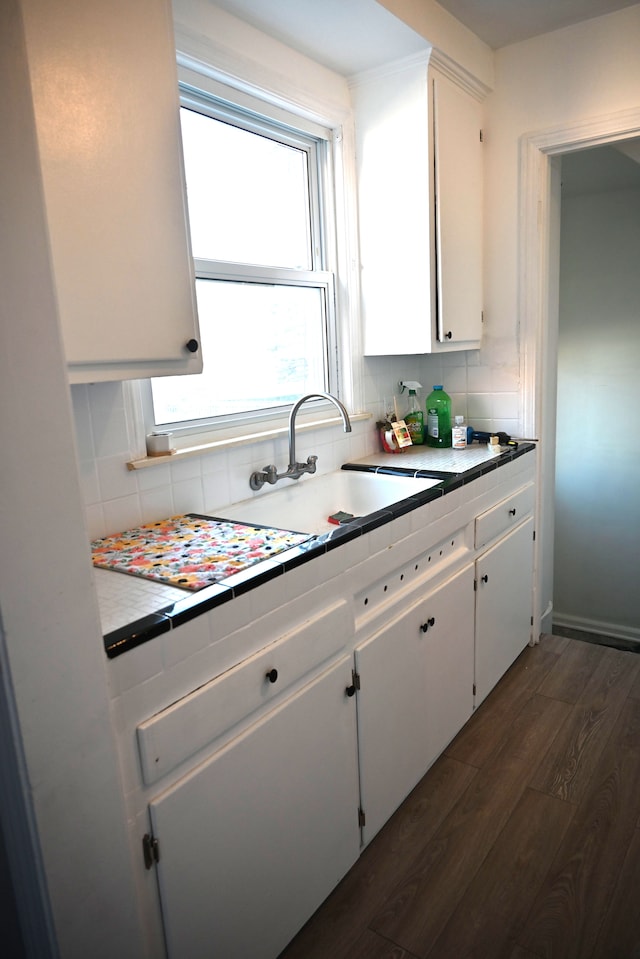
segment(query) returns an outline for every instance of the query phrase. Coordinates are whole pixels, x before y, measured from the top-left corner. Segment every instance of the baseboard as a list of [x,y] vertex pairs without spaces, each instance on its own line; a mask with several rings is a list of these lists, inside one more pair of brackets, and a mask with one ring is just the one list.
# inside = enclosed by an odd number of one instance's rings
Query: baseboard
[[553,610],[553,624],[559,626],[574,630],[603,636],[627,642],[640,644],[640,627],[629,627],[607,622],[569,615]]
[[553,603],[550,601],[542,614],[540,621],[540,634],[543,635],[552,633],[552,624],[554,620]]

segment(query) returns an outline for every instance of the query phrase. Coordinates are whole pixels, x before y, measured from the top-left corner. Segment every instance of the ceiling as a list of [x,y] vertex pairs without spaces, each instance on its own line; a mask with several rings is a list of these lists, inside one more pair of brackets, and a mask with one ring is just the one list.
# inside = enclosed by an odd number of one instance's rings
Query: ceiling
[[636,4],[638,0],[436,0],[440,5],[464,24],[491,47],[495,49],[586,20],[614,12]]
[[213,4],[295,49],[343,76],[351,76],[380,66],[388,62],[429,49],[428,41],[418,34],[374,0],[210,0]]
[[[427,49],[427,41],[374,0],[211,0],[212,3],[344,76],[349,76]],[[440,5],[457,18],[494,49],[634,5],[638,0],[436,0]],[[640,188],[640,140],[628,140],[617,144],[568,154],[563,159],[562,174],[564,195],[616,189]]]
[[[212,3],[343,75],[352,75],[425,49],[428,42],[374,0],[211,0]],[[639,0],[435,0],[445,9],[494,49],[538,35],[635,5]]]

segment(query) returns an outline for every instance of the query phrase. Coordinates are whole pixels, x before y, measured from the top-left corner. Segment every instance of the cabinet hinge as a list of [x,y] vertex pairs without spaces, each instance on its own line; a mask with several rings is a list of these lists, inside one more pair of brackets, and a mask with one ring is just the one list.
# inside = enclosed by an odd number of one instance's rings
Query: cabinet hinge
[[360,807],[358,810],[358,824],[360,828],[364,827],[366,823],[366,818],[364,810]]
[[474,592],[475,591],[477,591],[477,579],[474,578],[473,585]]
[[533,535],[532,536],[534,542],[536,539],[536,532],[534,528],[533,533]]
[[361,683],[360,676],[358,672],[352,669],[352,682],[356,690],[361,690]]
[[534,622],[534,618],[532,615],[530,618],[530,625],[533,626]]
[[481,311],[481,323],[484,323],[484,311],[485,310]]
[[484,136],[483,131],[481,128],[479,131],[479,138],[481,143],[484,142]]
[[475,697],[476,693],[476,685],[474,682],[473,687],[473,694]]
[[153,835],[148,833],[144,835],[142,842],[144,862],[146,870],[150,870],[154,863],[158,863],[160,859],[159,842]]

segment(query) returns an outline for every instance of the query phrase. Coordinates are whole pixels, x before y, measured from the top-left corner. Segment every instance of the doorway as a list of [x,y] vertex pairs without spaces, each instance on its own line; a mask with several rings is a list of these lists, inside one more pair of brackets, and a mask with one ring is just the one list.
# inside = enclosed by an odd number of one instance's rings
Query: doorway
[[640,137],[640,109],[524,137],[521,141],[521,204],[519,258],[519,311],[521,316],[524,408],[523,427],[525,435],[536,436],[540,439],[538,462],[538,508],[533,636],[552,631],[554,582],[555,466],[557,367],[559,325],[561,192],[562,157],[580,150],[623,143]]
[[637,587],[640,568],[640,484],[637,479],[640,456],[635,438],[640,434],[640,228],[640,141],[631,140],[564,154],[561,158],[561,201],[555,469],[553,632],[640,650],[640,599]]

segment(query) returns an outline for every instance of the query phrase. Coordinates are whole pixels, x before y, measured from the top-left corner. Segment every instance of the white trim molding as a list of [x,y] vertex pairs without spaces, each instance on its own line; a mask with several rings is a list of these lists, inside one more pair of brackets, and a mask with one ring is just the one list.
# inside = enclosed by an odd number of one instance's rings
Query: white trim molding
[[540,453],[537,464],[537,529],[535,567],[533,636],[539,636],[544,615],[538,607],[547,601],[539,589],[545,572],[553,562],[553,516],[554,482],[548,475],[554,460],[555,443],[555,405],[550,393],[555,393],[556,356],[552,353],[556,339],[551,330],[551,322],[557,323],[557,288],[552,279],[557,266],[552,257],[558,257],[556,220],[560,213],[554,206],[552,158],[566,153],[640,136],[640,108],[606,115],[523,135],[520,139],[519,198],[518,308],[523,377],[523,434],[540,438]]

